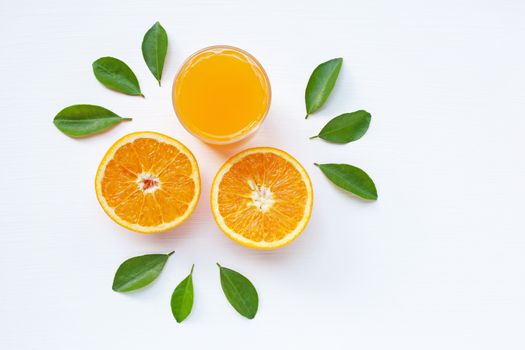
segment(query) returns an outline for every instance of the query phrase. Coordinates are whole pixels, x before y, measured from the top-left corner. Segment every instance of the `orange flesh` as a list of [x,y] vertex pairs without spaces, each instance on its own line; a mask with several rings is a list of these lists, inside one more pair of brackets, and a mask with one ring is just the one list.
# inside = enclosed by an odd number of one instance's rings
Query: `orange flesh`
[[281,239],[296,228],[303,218],[308,195],[307,189],[299,171],[284,159],[272,153],[259,153],[249,155],[233,165],[223,177],[219,187],[218,204],[220,213],[228,227],[237,233],[253,241],[260,242],[260,241],[273,242]]
[[186,212],[195,192],[195,183],[191,177],[192,171],[191,163],[186,155],[173,146],[150,138],[139,138],[132,142],[125,144],[118,149],[107,165],[102,180],[102,193],[107,203],[120,218],[130,223],[145,226],[157,226],[163,223],[172,221]]
[[245,135],[259,124],[266,114],[270,100],[270,88],[268,80],[262,68],[254,58],[234,48],[217,47],[207,49],[198,53],[189,59],[182,68],[175,82],[173,93],[173,100],[178,117],[186,128],[195,135],[206,140],[215,141],[228,141]]

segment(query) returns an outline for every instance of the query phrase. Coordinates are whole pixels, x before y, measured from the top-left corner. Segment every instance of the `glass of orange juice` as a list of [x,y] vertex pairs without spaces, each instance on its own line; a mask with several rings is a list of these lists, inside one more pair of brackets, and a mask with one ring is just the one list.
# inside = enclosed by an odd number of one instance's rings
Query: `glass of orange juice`
[[174,81],[172,94],[174,108],[177,116],[184,127],[195,136],[207,143],[220,144],[232,143],[241,140],[255,131],[265,118],[268,112],[271,100],[271,89],[269,80],[261,64],[250,54],[238,48],[222,45],[205,48],[191,55],[182,66]]

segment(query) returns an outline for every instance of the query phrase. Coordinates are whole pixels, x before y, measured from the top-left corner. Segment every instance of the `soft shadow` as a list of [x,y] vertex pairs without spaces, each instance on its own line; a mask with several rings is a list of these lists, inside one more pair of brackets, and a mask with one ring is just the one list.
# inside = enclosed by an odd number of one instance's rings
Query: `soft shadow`
[[211,151],[223,157],[229,157],[241,150],[245,149],[245,145],[252,139],[257,132],[254,132],[245,138],[234,143],[222,145],[214,144],[204,143],[207,148]]
[[194,212],[190,218],[174,228],[163,232],[146,234],[131,232],[123,228],[120,233],[126,235],[126,239],[133,240],[137,245],[146,247],[145,255],[147,254],[147,250],[156,251],[159,253],[167,252],[174,250],[185,249],[185,246],[192,244],[190,236],[194,236],[195,232],[191,233],[193,227],[196,225]]
[[309,255],[308,252],[313,253],[316,248],[316,238],[313,232],[308,227],[307,229],[298,237],[287,245],[279,248],[268,250],[258,250],[244,246],[228,238],[228,242],[223,244],[224,248],[230,250],[233,254],[233,255],[241,257],[247,260],[255,260],[272,269],[277,268],[281,269],[289,263],[294,262],[299,262],[304,260],[305,255]]

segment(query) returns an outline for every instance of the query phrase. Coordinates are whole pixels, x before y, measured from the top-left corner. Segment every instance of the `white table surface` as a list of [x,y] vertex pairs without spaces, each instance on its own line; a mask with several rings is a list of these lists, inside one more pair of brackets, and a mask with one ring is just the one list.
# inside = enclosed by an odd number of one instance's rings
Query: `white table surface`
[[[525,205],[525,47],[525,3],[521,1],[240,1],[79,1],[63,0],[47,1],[5,0],[0,3],[0,96],[2,184],[0,250],[0,349],[405,349],[523,349],[525,345]],[[201,167],[203,190],[197,210],[185,224],[166,234],[144,235],[129,232],[113,223],[98,206],[93,187],[94,174],[104,152],[119,137],[137,130],[155,130],[178,138],[194,152]],[[315,202],[310,226],[295,243],[275,251],[254,251],[236,244],[218,230],[209,208],[209,191],[213,175],[229,156],[249,146],[274,146],[288,151],[304,164],[314,182]],[[175,117],[171,103],[171,81],[184,59],[199,48],[222,43],[234,45],[252,52],[266,68],[274,91],[271,112],[259,132],[247,142],[227,150],[206,146],[185,132]],[[82,140],[69,139],[54,127],[51,120],[63,107],[79,103],[98,104],[135,119],[106,133]],[[111,292],[114,270],[128,256],[177,250],[160,278],[147,289],[129,296]],[[379,200],[374,203],[363,202],[338,190],[313,166],[313,162],[346,162],[366,169],[378,186]],[[216,260],[247,275],[257,287],[260,297],[260,311],[252,322],[241,317],[229,306],[220,289]],[[305,122],[303,93],[309,75],[316,64],[339,55],[345,59],[338,84],[324,109]],[[138,75],[146,100],[110,92],[96,81],[91,70],[92,61],[107,54],[125,60]],[[365,108],[374,115],[366,137],[349,145],[333,145],[306,138],[316,133],[333,115]],[[139,49],[143,34],[158,19],[169,34],[169,52],[160,89],[144,63]],[[173,288],[187,273],[194,262],[195,308],[184,324],[175,323],[168,305]]]

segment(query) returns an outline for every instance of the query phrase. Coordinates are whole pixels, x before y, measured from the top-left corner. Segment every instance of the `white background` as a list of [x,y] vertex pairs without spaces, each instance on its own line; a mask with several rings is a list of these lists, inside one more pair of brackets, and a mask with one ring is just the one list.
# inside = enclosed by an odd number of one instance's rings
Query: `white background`
[[[243,1],[12,1],[2,0],[0,7],[0,116],[1,120],[0,345],[1,349],[323,349],[525,349],[525,203],[525,48],[525,3],[521,1]],[[98,206],[93,186],[94,173],[106,149],[119,137],[137,130],[155,130],[178,138],[194,152],[201,167],[203,190],[196,213],[184,224],[171,232],[154,235],[139,235],[115,225]],[[210,183],[219,166],[231,155],[249,146],[276,146],[293,154],[311,174],[316,197],[312,219],[306,231],[293,244],[275,251],[255,251],[233,243],[216,228],[209,206]],[[171,105],[171,82],[182,61],[193,52],[211,44],[231,44],[247,50],[260,60],[270,76],[274,96],[269,117],[256,135],[247,142],[230,148],[212,148],[191,137],[178,123]],[[70,139],[55,128],[51,120],[63,107],[79,103],[99,104],[133,120],[103,134],[80,140]],[[139,293],[121,295],[110,290],[114,271],[129,256],[176,250],[158,281]],[[344,162],[360,166],[373,177],[380,193],[378,202],[364,202],[333,187],[314,166],[312,162]],[[228,304],[220,288],[216,260],[250,277],[260,293],[260,309],[253,322],[240,317]],[[304,121],[304,90],[309,74],[318,63],[340,55],[345,60],[337,86],[323,110]],[[346,145],[333,145],[309,139],[334,115],[365,108],[373,114],[371,128],[362,140]],[[146,99],[117,94],[95,81],[90,63],[106,54],[125,60],[137,74]],[[169,51],[160,88],[146,66],[139,49],[144,32],[158,19],[169,34]],[[194,263],[195,308],[184,324],[176,324],[168,305],[172,291]]]

